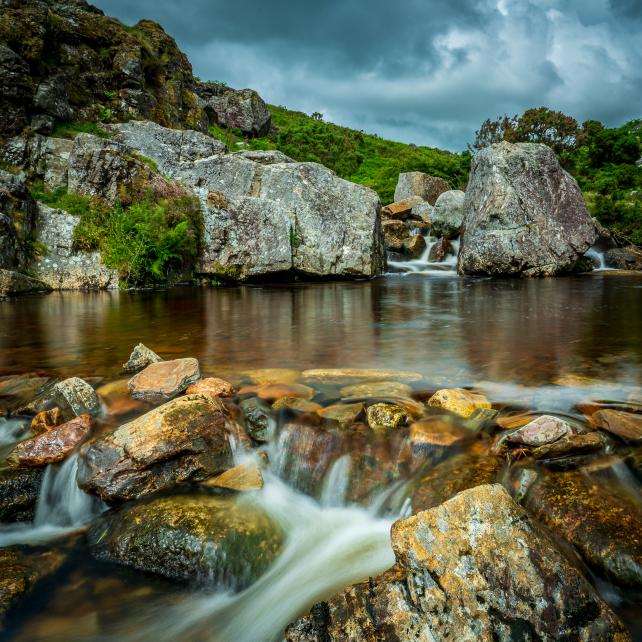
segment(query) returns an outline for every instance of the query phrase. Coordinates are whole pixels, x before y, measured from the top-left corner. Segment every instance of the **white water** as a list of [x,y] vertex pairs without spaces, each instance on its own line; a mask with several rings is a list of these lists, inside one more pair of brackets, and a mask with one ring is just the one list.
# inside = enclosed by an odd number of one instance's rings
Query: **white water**
[[441,262],[430,262],[429,257],[431,249],[438,239],[425,235],[426,249],[419,258],[405,261],[394,261],[388,260],[388,266],[400,270],[406,274],[415,274],[445,276],[452,276],[456,275],[456,266],[460,243],[459,239],[451,241],[454,254],[450,254]]
[[3,418],[5,417],[0,417],[0,450],[3,450],[16,444],[26,437],[30,433],[28,423],[22,420]]
[[[241,500],[252,503],[272,516],[286,533],[286,541],[281,554],[268,571],[247,589],[237,594],[221,593],[213,595],[193,594],[178,606],[155,607],[143,614],[140,622],[120,622],[109,638],[140,642],[151,639],[161,642],[188,640],[227,642],[271,642],[282,639],[285,627],[317,602],[329,597],[351,584],[379,574],[392,566],[394,559],[390,544],[390,527],[393,520],[379,518],[365,508],[325,505],[291,488],[277,477],[267,473],[263,490],[248,495]],[[324,501],[335,501],[346,486],[343,474],[349,470],[344,458],[339,458],[328,476]]]
[[584,255],[585,257],[593,259],[598,262],[598,266],[591,271],[607,271],[615,269],[613,268],[607,267],[605,262],[604,253],[603,251],[596,248],[597,247],[591,247]]
[[18,544],[43,544],[74,531],[91,521],[104,507],[101,502],[81,490],[77,485],[76,478],[78,464],[77,453],[74,453],[61,464],[51,464],[46,468],[36,507],[33,523],[14,523],[0,528],[0,547]]

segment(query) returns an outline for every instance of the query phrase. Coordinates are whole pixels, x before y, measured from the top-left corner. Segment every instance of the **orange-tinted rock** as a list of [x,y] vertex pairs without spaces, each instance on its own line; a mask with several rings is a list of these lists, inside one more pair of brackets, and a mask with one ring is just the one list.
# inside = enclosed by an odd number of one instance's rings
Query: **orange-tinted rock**
[[133,398],[156,402],[166,401],[176,396],[188,388],[190,384],[196,382],[200,377],[199,365],[197,360],[193,358],[186,358],[169,361],[163,361],[151,364],[132,378],[127,384]]
[[404,220],[409,217],[412,212],[412,209],[424,201],[415,195],[407,198],[397,201],[383,207],[381,211],[381,214],[383,218]]
[[258,465],[251,461],[250,463],[238,465],[230,469],[215,477],[202,482],[203,486],[223,488],[240,491],[245,491],[260,490],[264,483],[262,474]]
[[186,394],[207,394],[214,397],[230,397],[234,395],[235,389],[232,384],[223,379],[212,377],[202,379],[191,385],[186,389]]
[[537,416],[532,414],[522,413],[517,414],[502,416],[496,418],[496,422],[502,429],[512,429],[524,426],[534,420]]
[[316,412],[321,409],[321,405],[299,397],[289,396],[278,398],[272,405],[272,409],[277,410],[285,408],[290,408],[290,409],[305,413],[309,413]]
[[27,466],[40,466],[61,461],[75,449],[90,433],[92,420],[90,415],[85,414],[75,418],[50,430],[17,445],[14,452],[20,465]]
[[56,407],[49,410],[38,413],[33,419],[31,423],[31,430],[38,435],[46,432],[62,424],[64,420],[60,408]]
[[362,413],[364,408],[364,404],[359,402],[360,403],[346,404],[336,404],[319,409],[316,413],[321,417],[334,420],[338,422],[340,426],[345,427],[352,425]]
[[[272,403],[283,397],[297,397],[303,399],[309,400],[316,394],[313,388],[301,384],[291,383],[277,383],[273,384],[264,384],[259,386],[253,387],[251,391],[254,391],[259,398]],[[250,388],[244,388],[239,392],[248,392]]]
[[428,403],[430,406],[444,409],[465,418],[469,417],[478,409],[490,409],[491,405],[488,400],[484,395],[460,388],[438,390],[430,399]]
[[421,447],[424,446],[442,446],[449,447],[457,444],[470,437],[470,433],[463,429],[446,422],[440,417],[433,417],[426,420],[411,424],[409,437],[413,446]]
[[642,415],[614,410],[607,409],[600,410],[591,416],[591,422],[596,427],[607,431],[615,435],[628,442],[642,442]]

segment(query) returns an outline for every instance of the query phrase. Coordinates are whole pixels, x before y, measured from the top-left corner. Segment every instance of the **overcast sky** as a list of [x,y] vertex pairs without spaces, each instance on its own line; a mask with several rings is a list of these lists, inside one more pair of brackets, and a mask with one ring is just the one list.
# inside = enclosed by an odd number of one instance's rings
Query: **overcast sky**
[[318,110],[328,120],[396,140],[463,150],[485,118],[543,105],[566,112],[581,121],[594,118],[615,126],[642,114],[642,0],[316,0],[93,0],[104,12],[130,24],[147,17],[160,23],[191,59],[195,74],[206,80],[221,80],[236,88],[253,87],[266,101],[310,113]]

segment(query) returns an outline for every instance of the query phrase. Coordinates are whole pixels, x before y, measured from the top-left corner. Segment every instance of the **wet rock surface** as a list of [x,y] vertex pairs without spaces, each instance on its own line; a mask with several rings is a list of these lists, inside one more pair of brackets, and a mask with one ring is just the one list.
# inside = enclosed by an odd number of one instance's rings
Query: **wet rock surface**
[[123,370],[126,372],[134,373],[139,371],[154,363],[162,361],[162,359],[158,355],[143,344],[139,343],[134,348],[128,360],[123,365]]
[[483,394],[459,388],[445,389],[437,391],[429,400],[429,406],[443,409],[465,418],[471,417],[478,409],[490,409],[490,404],[487,398]]
[[112,502],[129,500],[162,489],[169,488],[179,483],[202,480],[232,467],[233,461],[230,438],[243,430],[235,423],[222,403],[207,395],[190,395],[173,400],[128,423],[100,436],[81,449],[78,477],[78,483],[84,489]]
[[89,530],[87,537],[91,553],[99,559],[115,562],[171,578],[237,590],[244,588],[263,573],[279,553],[283,540],[282,530],[260,509],[237,501],[233,498],[208,495],[181,495],[152,499],[127,505],[104,514]]
[[628,640],[624,627],[587,581],[537,529],[525,513],[500,485],[484,485],[461,493],[440,506],[393,524],[391,537],[397,563],[389,572],[351,587],[313,608],[312,612],[291,625],[286,632],[288,642],[355,639],[362,640],[394,639],[398,640],[571,639]]
[[44,472],[43,468],[27,468],[7,467],[0,469],[0,523],[6,523],[22,521],[29,521],[33,519],[34,511],[40,490]]
[[513,443],[523,444],[529,446],[542,446],[556,441],[562,438],[572,434],[572,428],[568,423],[556,417],[548,415],[542,415],[522,427],[507,435],[506,440]]
[[638,443],[642,442],[642,415],[627,412],[607,409],[596,411],[591,417],[591,423],[596,427],[611,433],[628,442]]
[[127,382],[132,398],[158,402],[169,400],[181,393],[200,378],[200,373],[198,361],[192,358],[186,358],[169,361],[153,362]]

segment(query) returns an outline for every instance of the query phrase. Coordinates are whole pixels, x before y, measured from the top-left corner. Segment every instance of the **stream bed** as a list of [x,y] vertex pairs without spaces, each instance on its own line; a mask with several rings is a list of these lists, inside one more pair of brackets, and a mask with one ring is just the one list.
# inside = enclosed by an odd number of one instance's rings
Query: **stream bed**
[[[251,461],[263,467],[264,486],[238,499],[265,512],[285,534],[279,555],[260,578],[234,593],[197,578],[183,583],[94,558],[84,543],[84,528],[108,507],[76,486],[77,454],[46,468],[33,521],[0,526],[0,545],[64,549],[65,562],[12,611],[2,638],[13,642],[187,640],[225,642],[282,641],[285,627],[315,604],[355,582],[378,575],[395,563],[390,543],[390,525],[418,505],[435,505],[484,458],[497,454],[497,434],[517,416],[549,414],[583,427],[596,407],[642,414],[642,276],[611,271],[550,279],[471,279],[419,268],[410,273],[389,275],[369,282],[309,283],[139,292],[55,293],[0,302],[0,406],[3,386],[12,377],[81,377],[106,394],[98,428],[105,431],[144,414],[151,406],[127,397],[122,366],[135,344],[142,342],[166,359],[197,357],[202,375],[221,377],[237,386],[235,401],[253,396],[252,385],[268,379],[286,386],[301,383],[314,390],[308,402],[322,407],[402,398],[410,416],[406,426],[381,434],[371,434],[358,418],[353,432],[327,432],[313,422],[293,433],[296,408],[274,410],[267,440],[251,451],[239,447],[236,463]],[[618,499],[642,516],[639,445],[609,436],[601,452],[570,461],[533,462],[521,452],[494,458],[493,480],[504,484],[545,527],[564,552],[572,557],[626,625],[634,639],[642,639],[642,598],[639,587],[624,586],[586,551],[592,543],[565,540],[563,519],[554,520],[545,500],[547,484],[589,485],[617,506]],[[484,395],[497,412],[492,422],[473,423],[449,416],[449,427],[463,435],[452,447],[431,441],[414,448],[411,423],[445,417],[425,403],[438,389],[470,388]],[[28,430],[29,420],[19,417],[0,420],[0,455],[4,458]],[[393,385],[370,394],[368,376],[313,377],[308,370],[349,368],[391,371],[372,380]],[[640,535],[615,532],[605,505],[595,527],[596,549]],[[521,471],[529,466],[540,475],[542,485],[524,497],[520,496]],[[187,486],[181,491],[197,498],[204,490]],[[438,470],[438,480],[421,487]],[[623,554],[624,564],[641,564]]]

